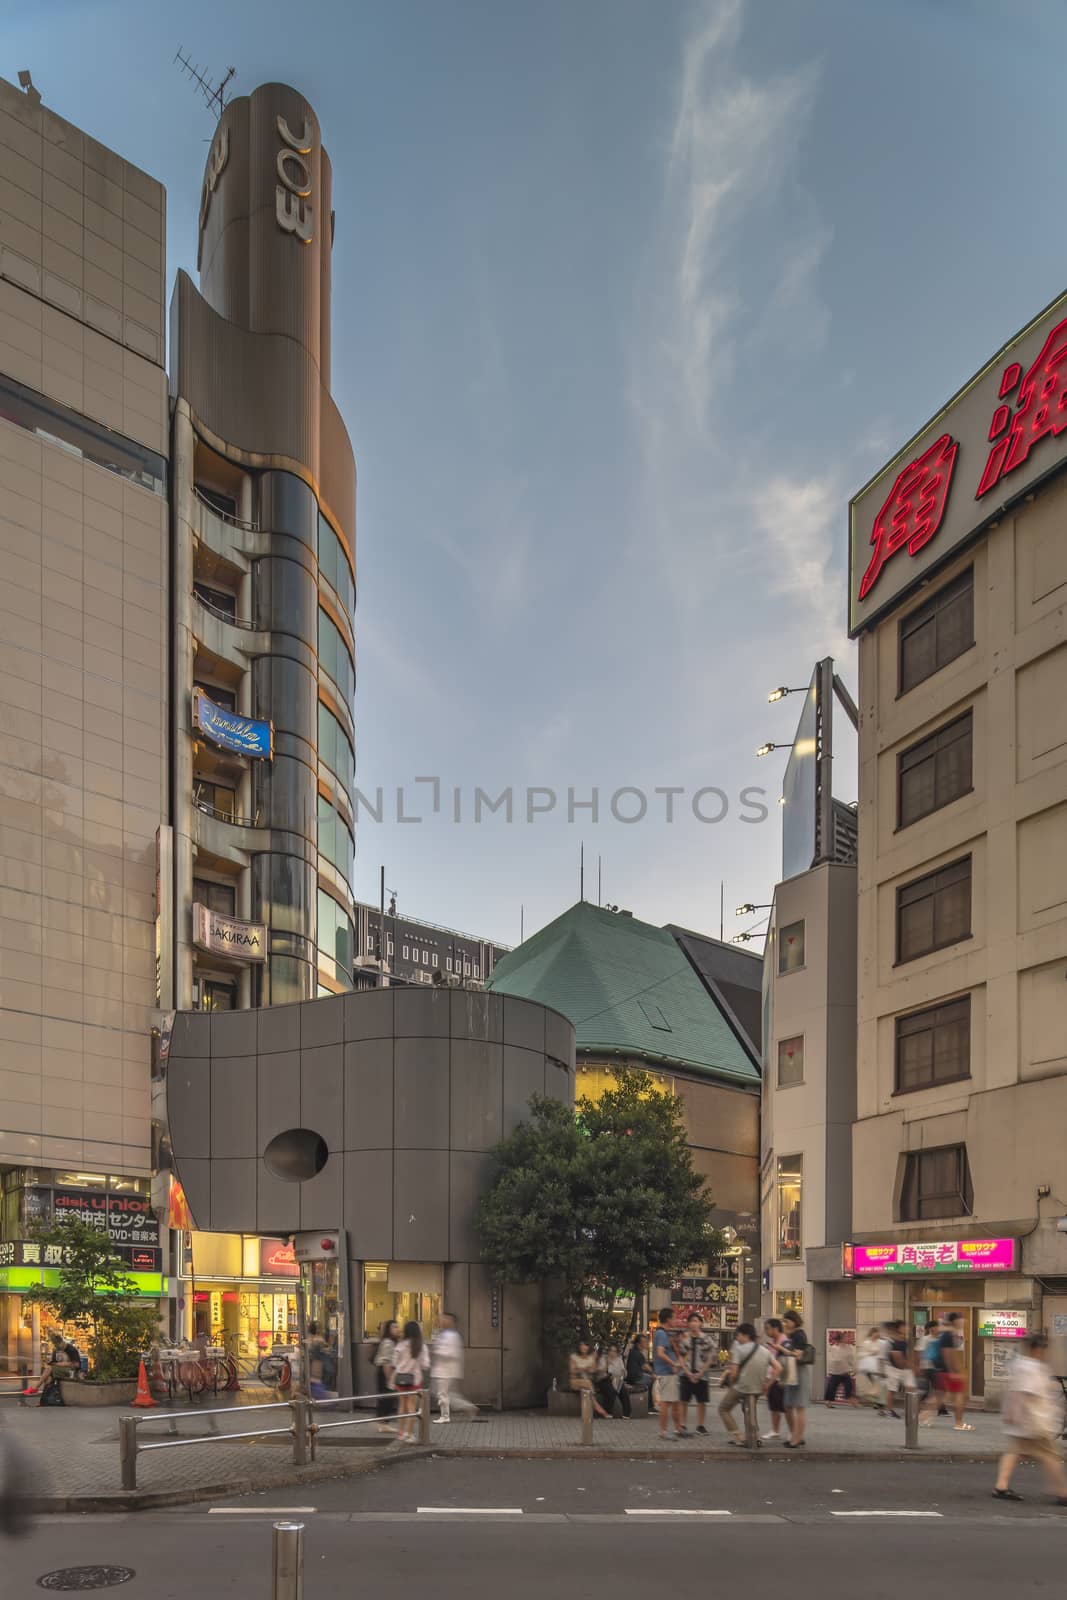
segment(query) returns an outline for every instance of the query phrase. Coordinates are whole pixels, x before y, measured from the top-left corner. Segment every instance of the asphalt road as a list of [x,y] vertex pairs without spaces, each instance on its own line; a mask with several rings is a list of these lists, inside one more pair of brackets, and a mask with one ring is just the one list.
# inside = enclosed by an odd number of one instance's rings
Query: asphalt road
[[830,1465],[739,1459],[736,1464],[416,1460],[365,1476],[168,1512],[40,1519],[31,1535],[0,1546],[3,1600],[39,1595],[38,1579],[55,1568],[94,1563],[126,1564],[137,1575],[112,1593],[163,1600],[189,1600],[190,1594],[270,1600],[270,1524],[287,1516],[305,1523],[305,1600],[350,1600],[354,1593],[434,1593],[444,1600],[468,1600],[492,1585],[513,1600],[545,1600],[546,1593],[612,1600],[633,1584],[740,1585],[757,1597],[787,1592],[793,1600],[900,1599],[929,1586],[932,1572],[951,1571],[953,1591],[981,1600],[1062,1590],[1067,1563],[1067,1513],[1049,1505],[1035,1469],[1020,1470],[1016,1486],[1027,1498],[1020,1506],[992,1501],[989,1467],[911,1463]]

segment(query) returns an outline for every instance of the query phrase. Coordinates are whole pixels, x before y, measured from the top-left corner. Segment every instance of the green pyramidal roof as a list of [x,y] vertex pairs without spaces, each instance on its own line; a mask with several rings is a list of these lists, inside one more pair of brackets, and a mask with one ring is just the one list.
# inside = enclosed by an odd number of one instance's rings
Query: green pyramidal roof
[[665,930],[581,901],[498,962],[486,986],[495,991],[535,1000],[563,1012],[575,1025],[578,1052],[624,1052],[647,1060],[757,1085],[758,1069],[673,937]]

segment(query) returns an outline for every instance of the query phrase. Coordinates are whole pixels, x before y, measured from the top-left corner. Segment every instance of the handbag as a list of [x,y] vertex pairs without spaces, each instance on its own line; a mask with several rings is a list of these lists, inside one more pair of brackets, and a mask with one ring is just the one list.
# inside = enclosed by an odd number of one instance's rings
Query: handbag
[[784,1388],[797,1386],[799,1378],[798,1366],[796,1356],[792,1354],[786,1354],[781,1357],[782,1363],[782,1369],[778,1381]]
[[414,1373],[405,1372],[394,1374],[394,1387],[398,1390],[413,1390],[416,1386],[416,1376]]

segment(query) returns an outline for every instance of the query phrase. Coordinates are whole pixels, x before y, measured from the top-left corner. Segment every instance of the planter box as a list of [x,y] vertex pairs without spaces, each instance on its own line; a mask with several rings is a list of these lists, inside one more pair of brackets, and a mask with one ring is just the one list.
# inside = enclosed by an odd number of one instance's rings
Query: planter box
[[130,1405],[136,1396],[137,1380],[119,1380],[104,1382],[66,1380],[61,1382],[61,1391],[65,1405],[73,1407],[96,1407],[116,1405]]

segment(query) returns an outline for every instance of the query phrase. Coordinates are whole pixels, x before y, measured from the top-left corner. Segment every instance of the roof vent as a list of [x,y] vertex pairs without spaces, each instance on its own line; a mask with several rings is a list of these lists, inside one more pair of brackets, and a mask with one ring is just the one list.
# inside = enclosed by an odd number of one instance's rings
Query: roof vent
[[618,908],[617,914],[623,917],[633,918],[633,914],[631,910],[628,909]]

